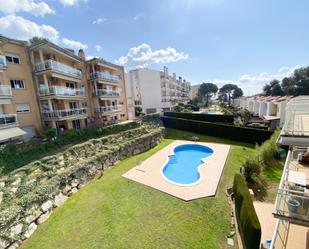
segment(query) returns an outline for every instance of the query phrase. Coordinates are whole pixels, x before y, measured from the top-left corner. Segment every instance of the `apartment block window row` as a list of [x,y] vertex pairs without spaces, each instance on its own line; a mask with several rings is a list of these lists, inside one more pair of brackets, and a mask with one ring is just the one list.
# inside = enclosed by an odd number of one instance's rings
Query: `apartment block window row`
[[14,55],[6,55],[6,60],[8,63],[15,64],[20,64],[20,58],[18,56]]

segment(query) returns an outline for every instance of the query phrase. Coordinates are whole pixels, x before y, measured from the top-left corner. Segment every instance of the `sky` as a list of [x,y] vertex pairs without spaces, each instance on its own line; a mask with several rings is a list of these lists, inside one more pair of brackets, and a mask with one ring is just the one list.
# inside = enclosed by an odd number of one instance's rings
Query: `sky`
[[28,39],[34,36],[45,37],[61,46],[77,50],[83,47],[88,58],[97,56],[122,65],[128,70],[146,67],[159,70],[165,65],[169,68],[170,73],[174,72],[193,84],[199,84],[203,82],[215,82],[219,87],[227,83],[236,84],[242,88],[246,95],[260,93],[264,84],[275,78],[279,80],[292,74],[295,69],[302,66],[309,66],[309,14],[309,0],[303,0],[184,0],[32,0],[0,0],[0,34],[18,39]]

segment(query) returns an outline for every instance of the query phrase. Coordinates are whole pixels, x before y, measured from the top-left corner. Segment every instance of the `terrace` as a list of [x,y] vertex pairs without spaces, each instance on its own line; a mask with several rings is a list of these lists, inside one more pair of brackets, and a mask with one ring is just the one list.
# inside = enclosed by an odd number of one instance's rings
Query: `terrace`
[[94,95],[98,96],[102,98],[117,98],[121,95],[120,94],[119,90],[110,90],[102,89],[98,89],[95,93],[94,91]]
[[7,85],[0,85],[0,98],[12,98],[12,93],[11,86]]
[[51,59],[50,59],[43,62],[36,63],[34,66],[34,70],[36,73],[40,73],[46,71],[50,71],[62,74],[79,79],[81,79],[82,75],[82,74],[81,70],[78,69],[62,63]]
[[64,98],[62,97],[68,98],[85,97],[85,90],[83,89],[79,89],[62,86],[52,86],[44,87],[46,86],[41,86],[39,89],[39,96],[42,97],[52,96],[57,97]]
[[18,125],[17,116],[16,114],[0,114],[0,129],[11,127],[17,126]]
[[119,75],[114,75],[108,72],[104,72],[96,71],[92,73],[90,73],[90,79],[95,80],[100,80],[109,82],[113,83],[117,83],[121,80],[120,79]]
[[75,119],[82,118],[86,117],[87,109],[88,108],[78,108],[74,109],[67,109],[48,111],[43,111],[42,113],[43,119],[47,121],[52,120],[60,120]]

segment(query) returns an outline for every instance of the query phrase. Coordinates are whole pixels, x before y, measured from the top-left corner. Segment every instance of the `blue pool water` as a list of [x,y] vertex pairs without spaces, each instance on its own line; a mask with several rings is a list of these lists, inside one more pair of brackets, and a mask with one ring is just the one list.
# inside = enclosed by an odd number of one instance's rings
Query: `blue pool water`
[[214,153],[212,149],[206,146],[194,144],[187,144],[185,145],[180,145],[174,148],[174,155],[170,156],[167,164],[163,168],[163,173],[165,177],[169,180],[178,184],[192,184],[198,181],[200,177],[198,170],[198,168],[203,162],[201,159],[208,157]]

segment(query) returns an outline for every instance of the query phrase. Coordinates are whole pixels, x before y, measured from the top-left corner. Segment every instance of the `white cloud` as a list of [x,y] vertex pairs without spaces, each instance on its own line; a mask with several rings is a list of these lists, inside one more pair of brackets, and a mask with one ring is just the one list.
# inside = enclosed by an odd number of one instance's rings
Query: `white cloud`
[[6,15],[8,16],[1,17],[0,20],[0,33],[9,37],[17,39],[26,40],[27,40],[35,36],[39,37],[43,37],[46,38],[55,43],[58,43],[59,37],[59,33],[56,29],[51,26],[43,24],[44,25],[39,25],[20,16],[10,15]]
[[86,3],[88,1],[86,0],[59,0],[59,2],[65,6],[70,7],[74,6],[78,6],[80,2],[82,2]]
[[266,72],[264,72],[257,74],[244,74],[240,76],[237,80],[221,80],[217,79],[210,81],[216,84],[220,87],[224,85],[225,84],[236,84],[244,90],[245,95],[250,95],[263,92],[262,91],[262,89],[264,85],[274,79],[282,80],[284,77],[288,77],[292,75],[295,69],[301,67],[297,65],[298,66],[290,67],[281,67],[278,71],[270,73]]
[[107,21],[107,18],[103,18],[99,17],[97,19],[92,22],[92,24],[99,24],[103,23]]
[[189,56],[183,52],[178,52],[175,48],[169,47],[165,48],[167,49],[152,50],[151,47],[147,44],[144,43],[136,47],[130,48],[126,56],[122,56],[117,60],[116,61],[118,64],[123,65],[130,63],[131,64],[141,63],[143,64],[147,63],[147,66],[153,64],[153,63],[157,64],[175,62],[182,60],[188,59]]
[[63,38],[62,41],[63,44],[69,48],[78,50],[79,49],[84,49],[84,50],[88,48],[88,45],[82,43],[78,41],[72,40],[65,38]]
[[102,50],[102,46],[100,45],[95,45],[95,48],[97,52],[101,52]]
[[54,14],[55,12],[47,3],[43,2],[36,2],[33,0],[0,0],[0,11],[6,14],[13,14],[19,12],[26,12],[31,14],[35,16],[43,16],[47,14]]

